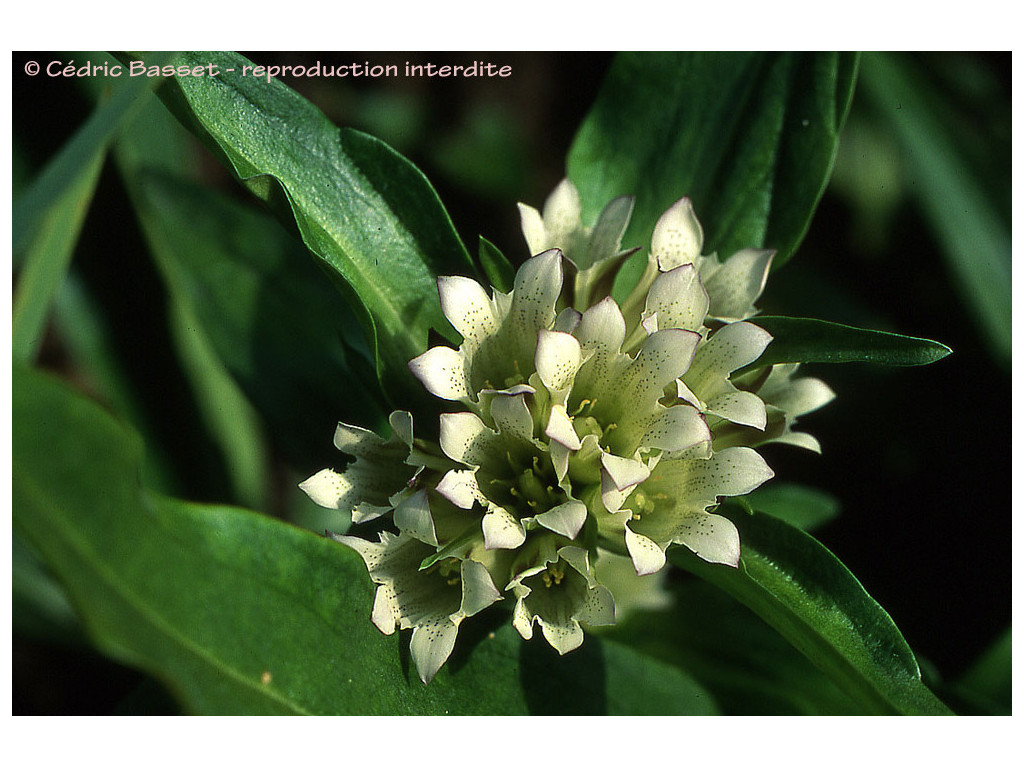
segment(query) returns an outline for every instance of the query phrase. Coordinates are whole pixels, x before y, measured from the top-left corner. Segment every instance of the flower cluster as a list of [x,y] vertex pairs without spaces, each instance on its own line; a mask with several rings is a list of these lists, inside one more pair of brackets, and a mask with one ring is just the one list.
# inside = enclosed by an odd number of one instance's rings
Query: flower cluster
[[377,542],[349,535],[333,537],[360,553],[377,588],[371,620],[383,633],[412,628],[411,653],[423,682],[428,682],[450,655],[461,622],[500,600],[510,601],[513,626],[528,640],[538,625],[546,641],[563,655],[583,643],[583,626],[608,625],[630,605],[658,600],[658,580],[669,545],[681,544],[709,562],[738,565],[740,538],[732,522],[714,512],[721,498],[749,493],[774,475],[753,447],[773,439],[817,450],[813,437],[793,431],[795,418],[825,404],[834,395],[822,381],[794,376],[795,366],[764,367],[733,375],[758,360],[772,336],[749,320],[765,283],[773,252],[748,248],[721,262],[716,255],[702,255],[703,233],[688,199],[681,199],[661,216],[652,234],[646,272],[621,306],[608,295],[619,266],[633,252],[620,247],[633,205],[629,197],[611,201],[592,228],[583,226],[577,190],[564,180],[540,211],[520,205],[523,231],[532,256],[518,270],[511,293],[491,292],[465,276],[438,279],[441,309],[464,340],[458,349],[435,346],[409,363],[412,372],[431,394],[453,404],[441,417],[438,444],[414,437],[410,413],[392,413],[390,440],[347,424],[338,425],[334,445],[354,460],[340,472],[326,468],[301,485],[316,503],[350,513],[355,524],[391,516]]

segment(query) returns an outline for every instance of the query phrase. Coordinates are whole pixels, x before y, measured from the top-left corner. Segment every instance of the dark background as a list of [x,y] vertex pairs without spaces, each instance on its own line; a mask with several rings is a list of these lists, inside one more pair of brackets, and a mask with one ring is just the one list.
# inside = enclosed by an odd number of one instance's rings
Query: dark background
[[[898,370],[865,365],[807,366],[837,391],[837,401],[800,421],[824,446],[821,457],[784,446],[768,446],[762,451],[780,479],[798,481],[834,493],[842,503],[842,515],[816,533],[889,612],[930,674],[953,679],[1009,625],[1011,576],[1010,363],[995,360],[961,300],[933,232],[908,195],[894,194],[883,221],[865,222],[862,210],[840,183],[849,158],[840,157],[836,180],[822,201],[807,237],[790,263],[771,277],[759,305],[768,314],[804,315],[935,339],[952,346],[956,354],[931,366]],[[608,53],[352,54],[246,52],[257,63],[303,64],[348,62],[466,64],[474,59],[512,65],[512,78],[283,80],[317,104],[334,122],[371,131],[414,161],[434,184],[465,242],[473,247],[482,233],[516,262],[526,257],[514,201],[539,205],[564,174],[564,160],[577,127],[593,101],[612,58]],[[194,470],[183,496],[202,501],[231,501],[228,485],[216,472],[217,458],[199,423],[171,349],[161,285],[112,166],[105,168],[75,256],[75,270],[109,309],[119,350],[139,391],[159,417],[156,427],[170,456]],[[63,643],[40,638],[15,616],[12,659],[14,712],[57,714],[176,710],[153,682],[96,654],[73,633]],[[1010,56],[998,54],[932,54],[916,56],[953,111],[977,133],[1009,205],[1010,111]],[[75,79],[24,76],[24,61],[68,58],[45,53],[15,53],[13,71],[14,190],[19,191],[87,117],[92,105]],[[983,98],[946,74],[960,67],[974,67],[996,86]],[[40,363],[74,376],[59,339],[50,336]],[[227,173],[212,158],[205,166],[209,183],[236,189]],[[850,127],[871,122],[871,113],[855,95]]]

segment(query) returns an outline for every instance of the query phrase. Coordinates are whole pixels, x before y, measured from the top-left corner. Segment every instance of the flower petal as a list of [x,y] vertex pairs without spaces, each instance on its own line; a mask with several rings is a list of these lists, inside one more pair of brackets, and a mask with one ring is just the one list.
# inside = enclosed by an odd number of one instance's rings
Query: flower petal
[[536,370],[543,383],[553,395],[557,392],[567,392],[572,386],[575,375],[582,362],[582,352],[579,341],[570,334],[555,331],[541,330],[538,337],[535,358]]
[[761,430],[765,430],[767,418],[765,404],[758,396],[750,392],[736,390],[732,392],[725,392],[710,399],[706,405],[706,411],[736,424],[748,426]]
[[749,447],[730,447],[714,453],[710,459],[681,460],[664,460],[652,471],[652,475],[645,487],[655,493],[661,491],[672,494],[682,509],[681,515],[694,510],[702,510],[716,503],[719,497],[740,495],[748,493],[773,477],[774,473],[759,454]]
[[686,546],[703,559],[712,563],[719,563],[738,567],[740,555],[740,543],[739,534],[734,524],[722,515],[705,513],[697,513],[680,520],[674,533],[673,540]]
[[491,301],[483,287],[473,279],[459,276],[444,276],[438,278],[438,289],[442,311],[454,327],[470,345],[475,346],[498,330],[498,321],[494,314]]
[[543,220],[540,212],[536,209],[523,203],[518,204],[521,221],[521,228],[529,250],[530,255],[536,255],[548,248],[548,240]]
[[327,468],[320,471],[300,484],[299,488],[317,505],[330,509],[341,509],[347,506],[346,496],[351,486],[345,482],[343,475],[331,469]]
[[618,255],[620,251],[622,238],[628,225],[635,202],[633,196],[620,196],[609,202],[602,211],[589,237],[588,247],[586,255],[577,259],[575,263],[582,272]]
[[703,244],[703,232],[695,214],[690,200],[684,197],[675,203],[659,218],[653,233],[651,245],[651,257],[655,259],[660,271],[665,272],[685,264],[694,263],[700,255]]
[[635,417],[642,417],[662,395],[664,387],[686,372],[690,366],[701,337],[697,332],[679,329],[663,329],[647,337],[636,358],[627,370],[618,385],[616,398],[620,412],[631,414]]
[[428,501],[426,490],[420,490],[404,500],[395,508],[394,520],[397,527],[414,538],[427,544],[437,547],[438,543]]
[[574,540],[584,525],[587,515],[587,506],[580,502],[575,500],[570,500],[536,516],[536,522],[549,530]]
[[549,451],[553,467],[556,473],[556,476],[560,484],[564,480],[568,470],[568,466],[571,450],[560,442],[552,438],[553,442],[549,443]]
[[666,556],[663,548],[646,536],[633,532],[627,524],[625,531],[625,543],[637,574],[642,576],[660,571],[666,563]]
[[695,331],[701,329],[709,307],[709,296],[698,275],[696,267],[692,264],[684,264],[658,276],[649,290],[644,317],[657,316],[657,329],[672,328],[680,328]]
[[496,506],[492,506],[488,513],[484,515],[482,522],[485,549],[515,549],[522,545],[526,539],[522,524],[506,509]]
[[392,506],[388,506],[372,504],[368,502],[359,502],[352,510],[352,523],[358,524],[376,519],[386,514],[392,510]]
[[585,310],[575,332],[576,336],[585,350],[599,350],[606,353],[618,353],[625,338],[625,322],[618,304],[610,296]]
[[475,502],[485,503],[485,499],[479,487],[474,470],[449,470],[436,485],[436,491],[445,498],[461,509],[471,509]]
[[[789,378],[785,384],[779,387],[769,395],[766,386],[762,391],[763,396],[774,405],[787,412],[788,415],[796,417],[810,413],[822,407],[832,401],[835,397],[835,392],[822,380],[812,377]],[[798,366],[792,365],[793,370]]]
[[346,454],[373,461],[403,460],[408,453],[408,448],[393,441],[386,441],[372,431],[358,426],[340,423],[336,427],[334,438],[334,445],[340,451]]
[[711,433],[706,422],[697,409],[687,405],[676,405],[664,410],[650,425],[641,442],[644,447],[659,449],[667,453],[683,451],[703,443],[710,447]]
[[709,311],[712,316],[730,322],[747,318],[756,313],[754,302],[760,295],[763,290],[774,253],[770,250],[744,249],[734,254],[703,280],[705,287],[712,298]]
[[565,307],[556,317],[552,330],[571,334],[577,327],[582,317],[582,313],[571,307]]
[[557,404],[552,406],[549,421],[544,434],[557,443],[572,451],[580,450],[582,444],[563,405]]
[[584,633],[577,620],[569,619],[563,622],[552,622],[539,615],[537,619],[541,626],[543,636],[547,641],[559,654],[563,655],[576,649],[583,643]]
[[495,422],[501,436],[512,436],[522,442],[533,443],[533,430],[534,426],[533,417],[525,403],[525,395],[507,396],[500,395],[495,397],[491,404],[490,413]]
[[462,589],[462,598],[459,614],[466,617],[474,615],[502,598],[486,567],[477,561],[468,559],[461,562]]
[[498,436],[488,428],[476,414],[467,412],[440,414],[440,445],[444,453],[451,459],[473,466],[478,466],[487,454],[487,444],[493,444]]
[[389,423],[392,428],[394,438],[411,447],[413,442],[413,418],[411,412],[396,410],[389,415]]
[[683,378],[689,386],[706,399],[702,389],[719,385],[711,394],[716,394],[722,390],[718,382],[734,371],[758,359],[773,338],[768,332],[751,323],[745,322],[736,322],[723,327],[711,336],[707,343],[700,347],[691,367]]
[[600,584],[589,590],[584,603],[577,612],[576,617],[580,622],[592,626],[601,626],[612,625],[616,623],[616,612],[614,599],[610,590]]
[[618,490],[626,490],[646,480],[650,475],[650,469],[641,461],[602,452],[601,459],[602,467]]
[[543,215],[545,229],[551,239],[548,247],[559,246],[561,241],[572,234],[576,230],[581,227],[581,205],[578,191],[572,182],[567,178],[562,180],[545,201]]
[[505,319],[508,348],[504,352],[510,359],[524,367],[533,363],[534,352],[539,331],[550,327],[555,317],[555,304],[561,291],[563,277],[561,252],[555,248],[528,259],[517,272],[507,318]]
[[466,399],[471,397],[464,357],[460,352],[443,346],[432,348],[410,361],[408,365],[409,369],[431,394],[443,399],[455,401]]
[[525,593],[518,595],[516,604],[514,608],[512,624],[524,640],[530,640],[533,636],[534,615],[530,612],[525,603],[525,597],[530,594],[529,588],[521,586],[517,590]]
[[410,653],[415,663],[421,680],[425,683],[429,683],[450,655],[453,650],[459,627],[448,617],[440,617],[430,622],[414,626],[410,645]]

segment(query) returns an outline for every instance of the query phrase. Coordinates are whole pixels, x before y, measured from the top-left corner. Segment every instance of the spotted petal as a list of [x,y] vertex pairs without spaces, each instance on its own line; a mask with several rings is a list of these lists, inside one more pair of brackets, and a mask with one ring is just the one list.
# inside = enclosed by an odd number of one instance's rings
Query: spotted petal
[[571,334],[554,331],[540,330],[538,338],[535,359],[537,372],[545,386],[551,393],[553,398],[557,397],[556,393],[564,397],[572,386],[575,376],[583,361],[582,351],[579,341]]
[[584,525],[587,515],[587,506],[577,500],[570,500],[536,516],[536,522],[549,530],[574,540]]
[[637,574],[641,576],[655,573],[661,570],[666,563],[665,548],[646,536],[636,533],[627,525],[625,532],[625,543]]
[[426,491],[420,490],[405,499],[395,507],[394,518],[396,526],[418,540],[436,547],[438,543]]
[[498,549],[516,549],[525,542],[525,534],[522,524],[507,510],[493,504],[481,522],[485,548],[489,550]]
[[459,276],[438,277],[438,289],[442,311],[455,328],[471,346],[476,346],[496,332],[499,325],[499,319],[495,314],[493,305],[484,288],[474,280]]
[[723,263],[712,270],[702,264],[701,269],[705,287],[711,298],[710,315],[727,322],[733,322],[746,319],[757,313],[754,303],[763,290],[775,251],[770,250],[744,249],[734,254]]
[[667,272],[680,266],[694,263],[700,255],[703,244],[703,233],[693,209],[692,202],[687,198],[682,198],[674,204],[659,218],[653,233],[651,245],[651,256],[656,262],[660,271]]
[[445,455],[454,460],[470,466],[478,466],[485,461],[489,453],[488,448],[497,441],[497,434],[492,430],[474,413],[462,412],[463,413],[441,414],[440,419],[440,445]]
[[470,387],[463,354],[448,347],[438,346],[431,349],[410,361],[409,366],[410,370],[421,382],[430,393],[443,399],[455,401],[464,400],[471,397]]
[[644,318],[656,318],[656,324],[645,326],[650,333],[658,329],[671,328],[679,328],[696,331],[701,328],[708,311],[710,300],[693,264],[684,264],[660,275],[656,278],[648,293]]
[[761,429],[765,427],[766,419],[763,402],[755,395],[738,391],[729,380],[730,373],[758,359],[772,339],[770,334],[757,326],[746,322],[738,322],[724,326],[711,336],[709,340],[700,346],[689,369],[682,377],[682,381],[703,405],[706,411],[735,422]]

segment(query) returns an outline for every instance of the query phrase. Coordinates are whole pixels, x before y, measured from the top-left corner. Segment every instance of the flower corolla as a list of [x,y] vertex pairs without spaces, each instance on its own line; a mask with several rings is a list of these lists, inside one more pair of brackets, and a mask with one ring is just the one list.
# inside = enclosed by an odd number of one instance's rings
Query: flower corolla
[[725,260],[702,254],[703,234],[689,199],[679,200],[660,218],[652,233],[646,271],[621,306],[609,294],[615,273],[631,251],[620,248],[633,205],[630,197],[611,201],[592,228],[582,225],[578,192],[564,180],[541,211],[520,205],[524,234],[533,255],[518,269],[511,292],[489,291],[469,277],[438,278],[441,309],[463,339],[458,349],[436,345],[408,363],[411,371],[431,394],[448,403],[436,443],[415,437],[410,413],[392,413],[390,440],[345,424],[337,426],[335,446],[355,460],[340,471],[325,468],[300,486],[316,503],[351,514],[355,524],[387,516],[393,531],[382,532],[376,542],[350,535],[334,537],[361,555],[377,588],[371,620],[383,632],[412,628],[411,653],[422,679],[428,683],[451,653],[461,621],[502,600],[511,608],[513,627],[527,640],[538,625],[546,641],[563,655],[583,643],[584,628],[611,624],[632,606],[664,603],[659,587],[669,546],[682,545],[706,561],[737,567],[742,548],[736,525],[715,510],[724,498],[748,494],[774,475],[755,447],[774,440],[818,450],[813,437],[792,430],[795,418],[825,404],[833,395],[818,379],[794,378],[795,366],[752,367],[772,339],[753,319],[773,253],[747,248]]

